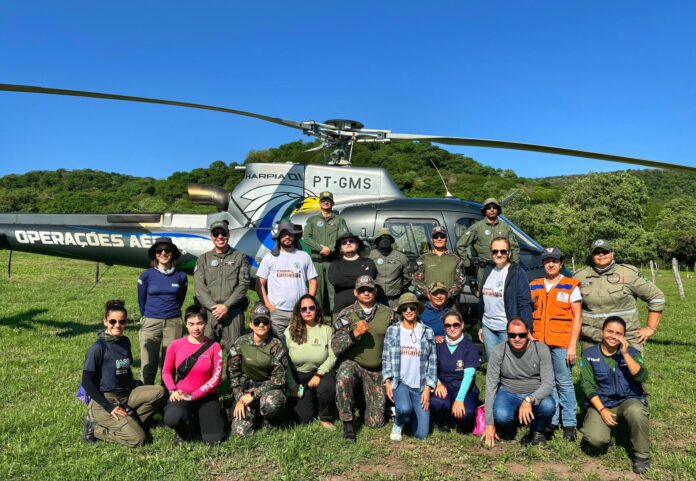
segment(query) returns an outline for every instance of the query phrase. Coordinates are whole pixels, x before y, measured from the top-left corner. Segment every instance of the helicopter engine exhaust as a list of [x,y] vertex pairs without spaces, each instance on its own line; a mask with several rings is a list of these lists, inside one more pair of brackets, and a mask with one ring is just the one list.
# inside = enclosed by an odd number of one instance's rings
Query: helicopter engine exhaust
[[201,205],[213,205],[217,207],[218,211],[227,211],[230,201],[230,193],[224,189],[214,185],[207,184],[189,183],[188,186],[188,194],[189,198],[193,203]]

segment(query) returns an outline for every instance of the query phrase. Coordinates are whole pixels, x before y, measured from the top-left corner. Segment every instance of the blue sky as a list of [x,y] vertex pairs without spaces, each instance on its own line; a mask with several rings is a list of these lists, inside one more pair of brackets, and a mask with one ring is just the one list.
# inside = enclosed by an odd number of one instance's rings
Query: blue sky
[[[371,128],[387,128],[396,132],[462,136],[535,143],[646,158],[696,166],[696,65],[694,52],[696,5],[692,2],[603,1],[533,2],[492,1],[386,2],[162,2],[26,1],[0,5],[0,82],[163,98],[224,106],[297,120],[358,119]],[[242,161],[248,152],[303,138],[299,132],[257,120],[204,111],[100,100],[0,92],[0,175],[42,169],[89,168],[162,178],[175,171],[207,166],[215,160]],[[446,147],[498,168],[512,168],[520,175],[534,177],[622,169],[621,164],[501,150]]]

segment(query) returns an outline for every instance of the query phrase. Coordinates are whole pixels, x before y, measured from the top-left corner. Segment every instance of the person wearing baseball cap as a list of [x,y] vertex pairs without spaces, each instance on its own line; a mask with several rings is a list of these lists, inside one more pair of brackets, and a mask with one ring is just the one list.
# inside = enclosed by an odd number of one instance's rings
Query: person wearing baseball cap
[[257,271],[257,290],[259,297],[270,311],[273,323],[272,328],[277,337],[281,338],[291,318],[293,309],[297,301],[306,293],[315,295],[317,287],[317,273],[309,255],[302,250],[297,248],[302,235],[302,228],[289,221],[282,221],[278,225],[272,236],[276,241],[276,247],[264,255]]
[[211,239],[214,245],[213,249],[199,256],[194,270],[195,294],[197,302],[208,310],[208,318],[205,335],[209,338],[222,343],[226,353],[244,329],[244,312],[248,304],[247,291],[250,284],[250,266],[245,254],[229,246],[229,227],[227,221],[215,221],[210,225]]
[[328,191],[320,192],[319,199],[320,213],[308,218],[305,225],[303,242],[310,250],[311,258],[317,272],[317,288],[316,297],[319,305],[324,313],[333,312],[334,304],[334,289],[328,278],[329,263],[337,257],[335,247],[338,236],[349,231],[345,219],[333,211],[334,197],[332,193]]
[[420,317],[421,321],[433,330],[435,337],[435,343],[444,342],[446,334],[443,322],[445,314],[452,310],[456,310],[456,306],[454,300],[448,298],[448,290],[446,285],[439,281],[431,283],[428,287],[428,299],[424,304],[424,310]]
[[546,429],[546,436],[550,438],[562,423],[564,439],[574,442],[576,438],[577,416],[576,418],[577,405],[572,376],[572,367],[577,360],[576,345],[579,338],[582,322],[581,311],[582,297],[577,279],[567,277],[562,274],[563,258],[561,251],[556,247],[546,247],[540,256],[544,268],[545,276],[534,280],[529,284],[533,305],[533,330],[535,339],[547,345],[550,350],[556,388],[551,394],[556,402],[555,414]]
[[480,291],[484,268],[492,262],[490,250],[490,244],[494,238],[504,237],[509,240],[511,252],[511,261],[518,262],[520,253],[518,241],[509,224],[500,220],[499,217],[502,212],[502,206],[496,198],[487,198],[482,205],[481,211],[484,217],[470,226],[459,239],[456,246],[457,254],[462,258],[465,268],[472,269],[476,276],[478,288]]
[[183,323],[181,315],[182,306],[186,296],[188,286],[187,273],[176,269],[176,261],[180,258],[181,253],[170,237],[158,237],[148,251],[151,267],[142,273],[137,282],[138,302],[141,315],[141,325],[139,333],[139,339],[141,359],[141,373],[143,384],[150,385],[154,384],[158,369],[161,365],[168,346],[183,335]]
[[407,256],[403,253],[393,248],[395,240],[391,233],[389,228],[383,228],[378,231],[374,241],[374,247],[369,254],[369,258],[372,259],[376,266],[378,274],[375,280],[378,287],[378,301],[387,305],[393,308],[396,307],[399,296],[404,292],[410,283],[410,277],[409,262]]
[[235,403],[232,413],[231,434],[237,436],[248,436],[254,432],[254,419],[262,418],[265,425],[279,425],[284,421],[286,398],[284,393],[288,366],[286,351],[280,340],[272,334],[271,323],[271,311],[260,301],[253,306],[249,328],[252,332],[238,337],[229,352],[228,371],[230,387],[234,396]]
[[[590,245],[590,265],[579,270],[574,277],[580,281],[580,288],[582,295],[582,327],[580,337],[584,350],[602,341],[602,324],[607,317],[614,316],[622,317],[626,323],[625,335],[630,345],[642,353],[646,342],[657,331],[665,305],[665,297],[662,291],[644,276],[640,270],[631,265],[615,262],[613,242],[606,239],[597,239]],[[646,325],[642,328],[636,301],[637,297],[646,302],[648,312]]]
[[417,261],[417,269],[413,277],[413,286],[417,295],[422,299],[427,300],[429,292],[428,286],[435,282],[442,282],[447,287],[447,297],[456,303],[466,281],[462,261],[458,256],[449,252],[447,248],[447,229],[443,226],[434,226],[431,236],[433,246],[432,250],[420,256]]
[[368,275],[374,280],[379,275],[375,264],[370,258],[359,255],[363,245],[359,237],[349,232],[344,232],[336,240],[335,251],[340,253],[340,257],[331,262],[328,272],[328,278],[335,292],[333,313],[334,317],[344,308],[355,302],[356,298],[354,292],[356,280],[361,276]]
[[420,321],[419,316],[423,312],[424,306],[413,293],[407,292],[400,296],[396,310],[401,317],[400,322],[391,325],[387,330],[384,343],[382,376],[384,380],[387,397],[395,403],[395,416],[390,439],[397,442],[402,440],[402,430],[405,424],[410,424],[410,430],[414,437],[422,439],[428,436],[430,425],[430,414],[429,407],[431,391],[435,389],[437,382],[437,359],[433,330]]
[[354,295],[356,300],[339,313],[334,324],[335,331],[331,343],[331,348],[337,357],[336,370],[336,403],[340,418],[343,423],[344,439],[351,444],[356,440],[355,430],[353,426],[356,384],[361,383],[365,401],[364,422],[367,427],[376,428],[383,426],[385,422],[385,412],[386,394],[382,379],[382,355],[387,328],[396,320],[394,311],[382,304],[376,303],[376,285],[373,277],[369,275],[359,275],[355,281]]

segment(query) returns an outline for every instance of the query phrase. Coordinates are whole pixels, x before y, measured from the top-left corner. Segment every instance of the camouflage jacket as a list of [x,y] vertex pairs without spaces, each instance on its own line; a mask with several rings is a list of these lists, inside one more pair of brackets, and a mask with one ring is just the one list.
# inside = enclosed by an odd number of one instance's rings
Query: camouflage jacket
[[434,282],[443,282],[448,289],[448,298],[455,298],[460,294],[464,287],[466,280],[462,261],[459,256],[448,252],[442,255],[438,255],[431,252],[421,255],[417,261],[417,269],[413,277],[412,284],[418,296],[422,298],[427,298],[427,287]]
[[286,371],[288,367],[288,361],[286,352],[280,340],[270,333],[259,346],[254,341],[252,332],[239,337],[229,351],[228,372],[230,387],[236,399],[247,393],[251,393],[255,399],[274,389],[284,389],[286,384]]

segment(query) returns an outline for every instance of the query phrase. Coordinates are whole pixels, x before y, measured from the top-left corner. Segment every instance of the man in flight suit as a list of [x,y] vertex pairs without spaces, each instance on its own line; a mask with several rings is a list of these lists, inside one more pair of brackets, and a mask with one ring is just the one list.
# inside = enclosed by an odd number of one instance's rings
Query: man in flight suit
[[407,256],[403,253],[392,248],[395,241],[388,228],[383,228],[378,231],[373,247],[368,257],[373,260],[377,268],[378,275],[375,280],[378,290],[378,301],[395,309],[399,296],[403,293],[410,282],[410,274]]
[[491,262],[490,242],[497,237],[506,237],[510,243],[511,254],[510,261],[519,262],[520,251],[517,239],[509,225],[499,219],[502,209],[499,202],[494,198],[487,198],[484,203],[481,211],[484,215],[484,218],[470,226],[460,238],[456,244],[457,253],[462,259],[465,268],[473,267],[476,272],[479,289],[485,267]]
[[318,283],[316,295],[317,302],[325,314],[333,311],[334,288],[328,279],[328,272],[331,261],[337,256],[334,250],[338,236],[348,231],[347,225],[343,217],[334,213],[332,209],[334,204],[333,195],[330,191],[320,192],[320,214],[309,217],[305,225],[303,241],[311,250],[311,257],[318,275],[317,279]]
[[208,312],[208,319],[205,330],[205,335],[210,338],[223,343],[225,350],[231,348],[237,338],[242,334],[244,327],[244,311],[248,304],[247,293],[250,283],[250,267],[245,255],[229,246],[229,231],[228,224],[223,221],[214,221],[210,228],[214,249],[203,254],[198,258],[194,273],[196,299]]

